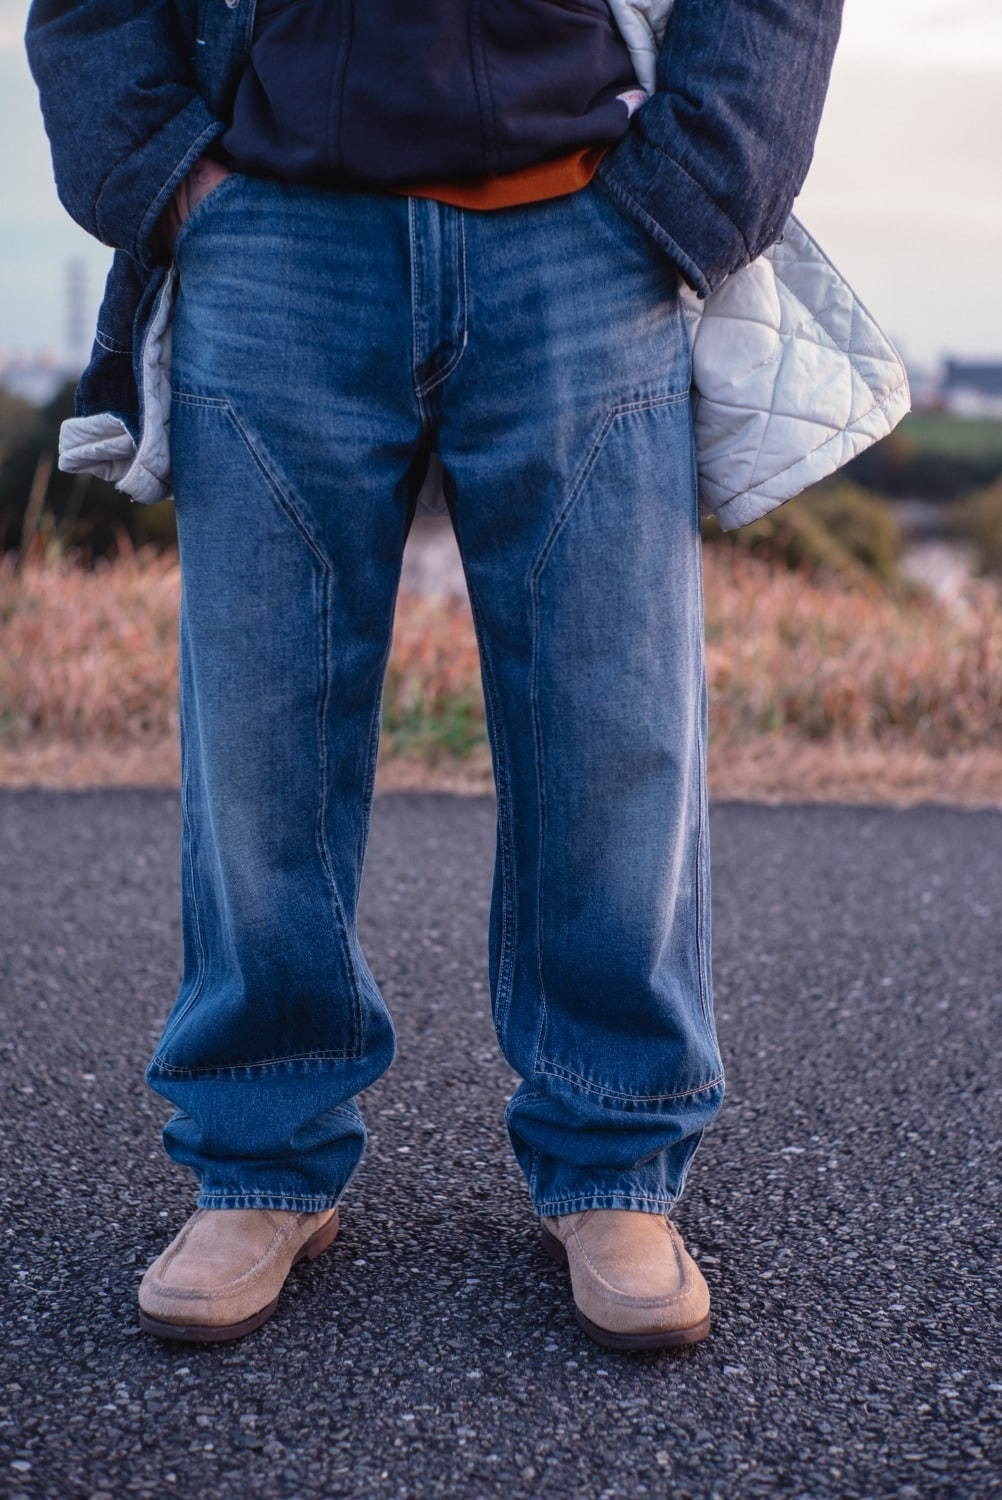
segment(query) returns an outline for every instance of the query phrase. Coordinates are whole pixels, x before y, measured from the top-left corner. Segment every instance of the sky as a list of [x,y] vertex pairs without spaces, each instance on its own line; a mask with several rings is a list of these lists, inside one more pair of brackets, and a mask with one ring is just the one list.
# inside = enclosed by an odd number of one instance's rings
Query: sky
[[[997,0],[846,0],[842,36],[811,172],[794,209],[910,361],[926,365],[944,355],[1002,358],[1002,10]],[[89,340],[111,252],[78,229],[59,204],[53,189],[48,148],[23,50],[26,0],[0,0],[0,291],[0,351],[63,350],[65,261],[76,255],[86,264]]]

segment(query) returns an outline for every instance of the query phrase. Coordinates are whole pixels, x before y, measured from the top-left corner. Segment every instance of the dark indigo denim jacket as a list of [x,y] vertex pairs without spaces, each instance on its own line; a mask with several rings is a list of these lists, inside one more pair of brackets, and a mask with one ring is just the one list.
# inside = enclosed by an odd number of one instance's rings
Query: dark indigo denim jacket
[[[26,48],[51,146],[57,191],[66,210],[84,229],[116,250],[105,291],[92,356],[75,394],[77,415],[113,411],[137,440],[142,427],[140,349],[168,263],[154,241],[153,229],[175,188],[210,141],[223,132],[251,42],[256,0],[33,0],[27,20]],[[777,240],[810,164],[840,25],[842,0],[676,0],[658,60],[657,91],[635,115],[628,132],[601,165],[600,174],[624,208],[655,237],[701,297]]]

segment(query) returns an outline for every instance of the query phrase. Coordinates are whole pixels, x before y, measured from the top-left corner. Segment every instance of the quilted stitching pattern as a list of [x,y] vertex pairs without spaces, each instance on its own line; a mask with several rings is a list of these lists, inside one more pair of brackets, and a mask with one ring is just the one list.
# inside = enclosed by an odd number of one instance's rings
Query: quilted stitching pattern
[[144,415],[139,449],[120,419],[109,413],[66,419],[60,426],[58,468],[68,472],[90,472],[112,483],[138,503],[153,504],[163,499],[170,493],[170,462],[169,441],[172,314],[176,272],[169,268],[144,339],[142,362],[142,399]]
[[640,86],[650,93],[654,91],[656,80],[656,64],[659,46],[665,31],[673,0],[608,0],[609,6],[619,30],[628,46]]
[[686,288],[682,293],[693,356],[693,376],[701,509],[729,530],[757,518],[834,471],[890,431],[910,407],[907,375],[897,351],[803,226],[791,216],[781,240],[702,302]]

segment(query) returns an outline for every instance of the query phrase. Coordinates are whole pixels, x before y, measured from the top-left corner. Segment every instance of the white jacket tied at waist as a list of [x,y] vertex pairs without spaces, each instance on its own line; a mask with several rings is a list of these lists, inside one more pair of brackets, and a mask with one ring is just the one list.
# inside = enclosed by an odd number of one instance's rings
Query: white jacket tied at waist
[[[791,215],[778,242],[702,301],[686,287],[681,294],[692,350],[694,415],[701,511],[729,530],[754,521],[837,469],[890,432],[911,407],[906,371],[894,346],[799,221]],[[177,269],[170,266],[144,338],[142,355],[143,423],[138,447],[120,419],[111,413],[66,419],[60,430],[59,468],[97,474],[141,503],[155,503],[170,494],[170,400],[171,318]],[[648,94],[654,90],[656,57],[673,0],[607,0],[632,56],[639,83]]]

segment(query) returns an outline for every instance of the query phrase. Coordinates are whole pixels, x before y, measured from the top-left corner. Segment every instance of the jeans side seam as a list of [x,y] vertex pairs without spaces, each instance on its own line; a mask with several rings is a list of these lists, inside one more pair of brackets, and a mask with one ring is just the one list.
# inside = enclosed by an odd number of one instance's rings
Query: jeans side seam
[[367,739],[366,770],[362,793],[361,822],[356,858],[359,884],[361,882],[371,818],[371,804],[374,790],[385,687],[385,678],[392,647],[392,620],[389,636],[381,661],[379,689],[375,696]]
[[206,956],[198,901],[196,897],[193,854],[191,844],[190,787],[190,755],[185,727],[186,716],[181,713],[179,691],[179,718],[182,764],[181,805],[185,876],[196,939],[196,972],[189,997],[173,1021],[168,1020],[158,1045],[158,1052],[169,1044],[169,1040],[175,1035],[180,1025],[196,1004],[204,988],[207,971]]
[[696,745],[698,768],[698,817],[695,853],[696,946],[701,1008],[706,1026],[711,1036],[715,1030],[712,1015],[712,975],[706,929],[708,901],[706,870],[708,856],[708,815],[705,759],[706,749],[703,722],[705,695],[705,675],[701,680]]
[[357,1056],[361,1053],[363,1028],[363,1010],[354,956],[349,938],[346,919],[330,852],[327,834],[327,822],[329,799],[329,760],[327,738],[327,721],[329,710],[332,678],[331,641],[331,607],[332,571],[325,567],[320,583],[319,602],[321,617],[321,688],[317,699],[316,722],[319,775],[320,783],[315,825],[315,837],[317,852],[328,883],[332,905],[340,936],[349,981],[354,1019],[354,1041],[348,1055]]
[[708,875],[709,851],[707,760],[708,750],[708,690],[705,645],[705,604],[700,533],[698,469],[698,456],[694,419],[690,424],[690,450],[693,479],[693,524],[696,543],[697,618],[696,623],[700,682],[696,730],[696,749],[698,772],[698,819],[695,860],[695,875],[697,971],[699,976],[701,1010],[709,1035],[716,1042],[716,1030],[713,1012],[711,950],[707,932],[710,910],[710,892]]

